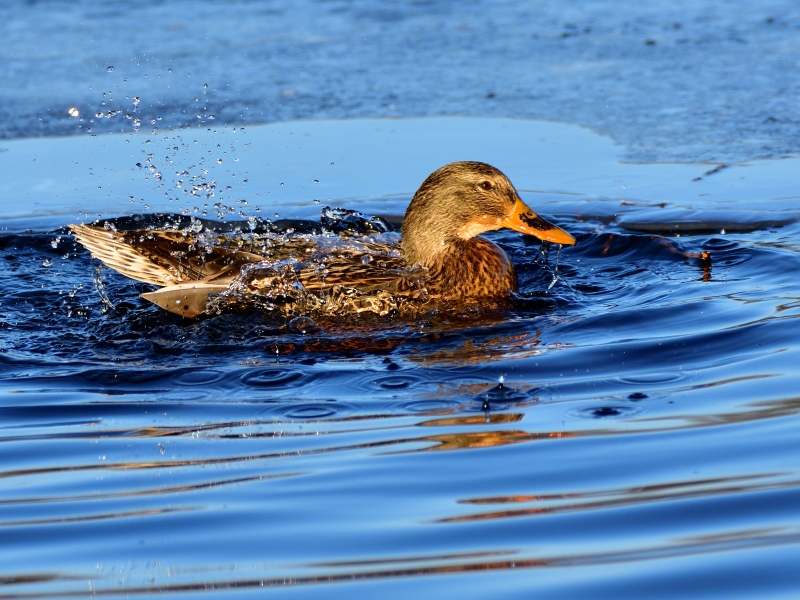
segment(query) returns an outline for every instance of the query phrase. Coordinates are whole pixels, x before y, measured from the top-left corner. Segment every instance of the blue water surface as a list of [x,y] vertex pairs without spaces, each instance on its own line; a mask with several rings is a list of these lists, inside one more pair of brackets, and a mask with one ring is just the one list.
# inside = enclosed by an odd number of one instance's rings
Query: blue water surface
[[[800,36],[800,6],[789,0],[727,0],[644,0],[632,3],[619,0],[542,2],[499,0],[468,2],[378,2],[371,0],[282,1],[236,0],[223,5],[209,0],[164,0],[137,6],[111,0],[13,0],[0,6],[0,138],[128,130],[136,117],[147,128],[211,123],[242,124],[279,120],[387,116],[509,116],[566,121],[594,128],[624,144],[633,160],[736,160],[779,157],[797,152],[800,137],[798,47]],[[69,116],[69,109],[77,109],[84,121]]]

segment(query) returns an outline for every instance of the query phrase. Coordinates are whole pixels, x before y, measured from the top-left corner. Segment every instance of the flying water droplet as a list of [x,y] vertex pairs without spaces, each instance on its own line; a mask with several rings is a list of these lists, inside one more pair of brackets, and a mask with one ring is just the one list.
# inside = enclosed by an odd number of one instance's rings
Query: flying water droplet
[[559,263],[562,247],[559,243],[558,247],[554,267],[552,280],[548,286],[548,290],[552,288],[559,279]]
[[292,332],[304,334],[315,333],[319,331],[319,328],[315,321],[309,317],[303,316],[299,316],[289,321],[287,328]]
[[101,264],[94,267],[94,274],[93,281],[95,288],[100,296],[102,305],[101,306],[101,313],[105,315],[108,311],[113,310],[114,306],[109,297],[105,288],[105,283],[103,277],[103,268]]

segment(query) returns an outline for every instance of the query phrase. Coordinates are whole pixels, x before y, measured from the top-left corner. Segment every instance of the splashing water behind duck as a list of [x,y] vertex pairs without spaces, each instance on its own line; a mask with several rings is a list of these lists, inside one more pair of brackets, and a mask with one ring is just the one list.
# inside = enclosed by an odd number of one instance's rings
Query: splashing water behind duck
[[[401,314],[410,317],[425,309],[425,268],[405,266],[398,250],[399,235],[395,233],[370,234],[346,233],[335,234],[328,232],[322,235],[304,234],[268,234],[273,248],[301,245],[306,255],[279,253],[260,262],[245,266],[228,288],[210,299],[205,313],[216,314],[227,308],[249,306],[290,316],[298,315],[327,316],[368,312],[383,316]],[[373,282],[370,287],[347,285],[355,279]],[[343,216],[353,219],[353,211],[342,211]]]

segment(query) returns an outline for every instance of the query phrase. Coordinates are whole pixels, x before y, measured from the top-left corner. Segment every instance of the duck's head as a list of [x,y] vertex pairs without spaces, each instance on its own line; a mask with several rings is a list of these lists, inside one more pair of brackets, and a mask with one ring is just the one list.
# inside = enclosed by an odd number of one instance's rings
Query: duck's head
[[404,258],[410,264],[434,265],[441,254],[448,251],[449,246],[461,240],[468,240],[484,232],[507,228],[537,237],[542,240],[559,244],[574,245],[576,239],[565,231],[540,217],[521,200],[513,185],[501,171],[487,164],[478,162],[455,162],[438,169],[427,178],[415,194],[407,210],[402,227],[402,243]]

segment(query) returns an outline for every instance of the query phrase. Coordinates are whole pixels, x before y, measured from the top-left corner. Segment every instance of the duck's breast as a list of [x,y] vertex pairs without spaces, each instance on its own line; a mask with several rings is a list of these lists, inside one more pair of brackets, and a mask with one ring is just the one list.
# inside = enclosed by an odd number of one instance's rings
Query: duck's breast
[[493,243],[485,239],[477,237],[469,240],[459,240],[453,243],[451,251],[440,264],[431,269],[427,287],[429,292],[445,298],[473,297],[502,297],[516,291],[518,286],[516,274],[512,263],[504,251]]

